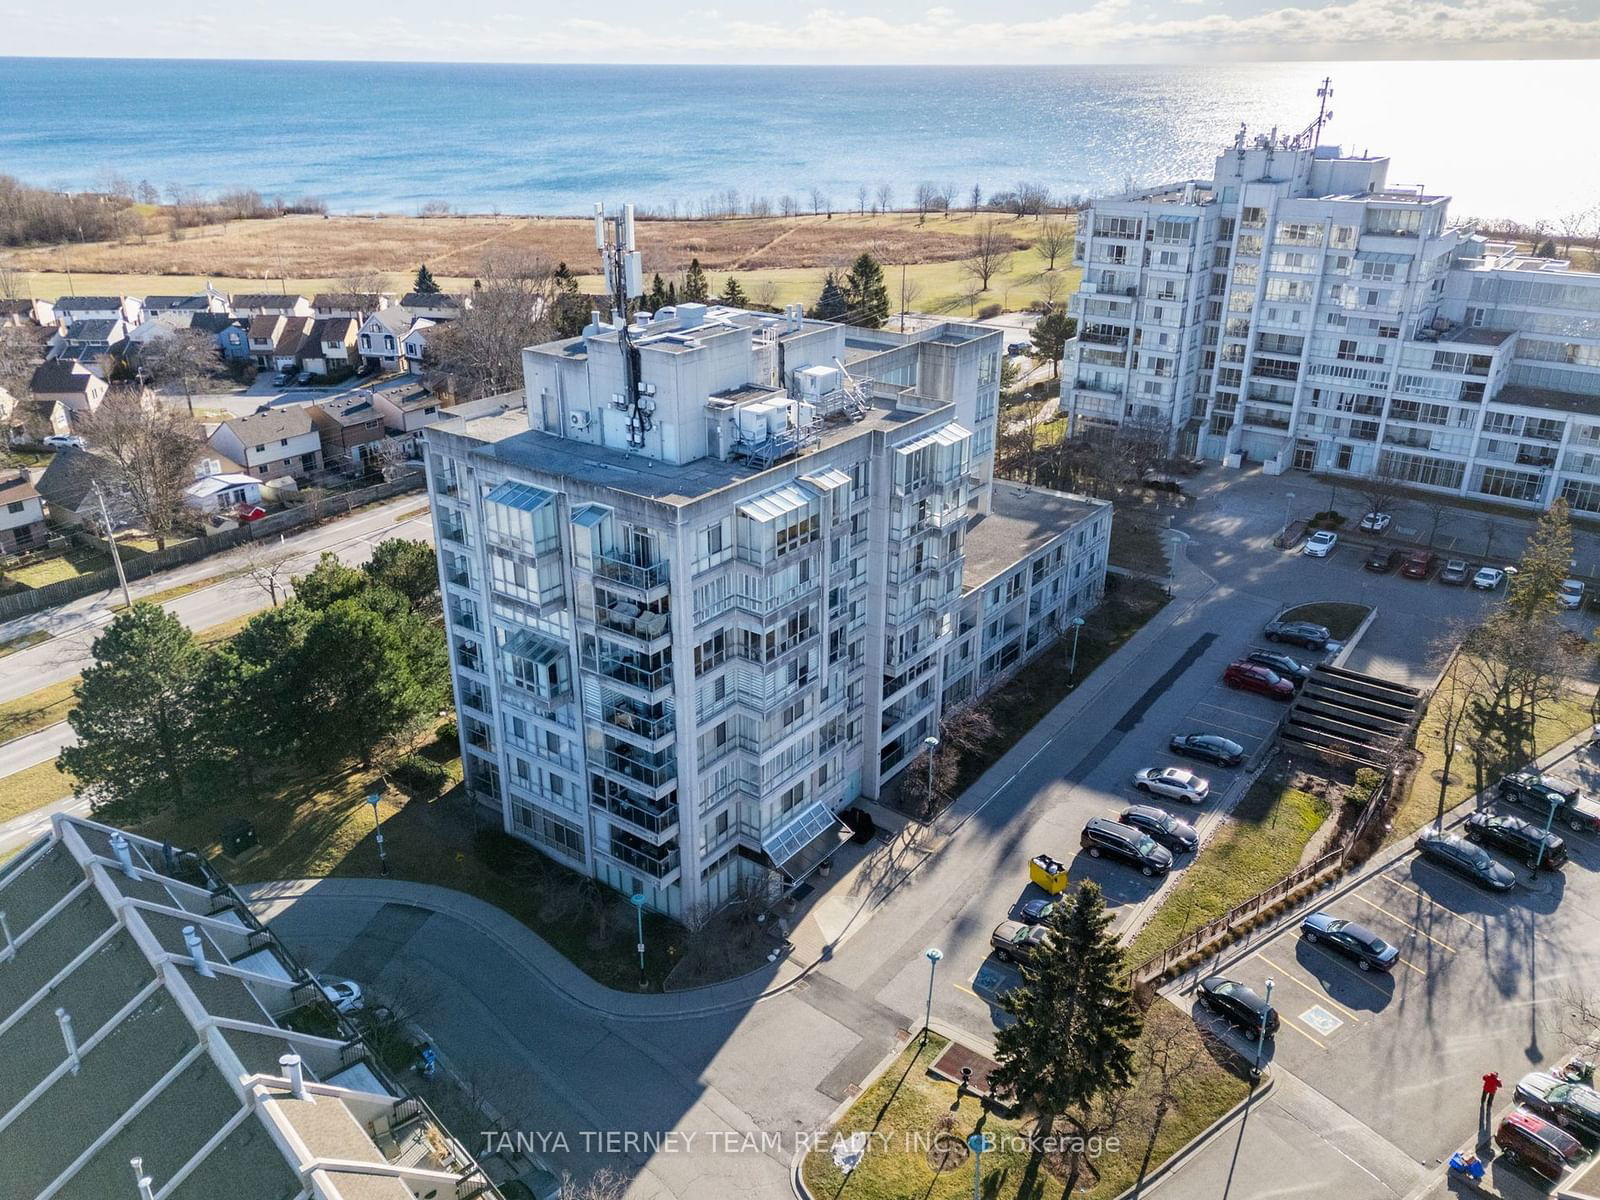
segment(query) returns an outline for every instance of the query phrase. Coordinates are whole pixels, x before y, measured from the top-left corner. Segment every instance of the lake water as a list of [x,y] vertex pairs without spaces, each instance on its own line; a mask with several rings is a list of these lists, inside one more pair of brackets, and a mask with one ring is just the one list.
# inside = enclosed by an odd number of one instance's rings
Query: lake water
[[977,183],[987,194],[1024,179],[1045,182],[1058,195],[1116,190],[1128,178],[1143,182],[1209,174],[1212,158],[1237,129],[1299,131],[1315,116],[1316,86],[1325,73],[1334,76],[1334,118],[1322,140],[1392,157],[1391,180],[1453,194],[1457,216],[1552,218],[1600,203],[1600,159],[1585,121],[1600,109],[1600,63],[1575,61],[1229,65],[1213,67],[728,67],[479,65],[34,59],[0,58],[0,172],[63,188],[93,187],[108,174],[213,192],[241,185],[284,197],[319,195],[336,211],[413,212],[433,200],[463,211],[582,213],[597,199],[696,213],[706,196],[734,188],[742,197],[827,192],[835,206],[854,206],[859,186],[887,183],[905,207],[920,180],[951,186],[963,202]]

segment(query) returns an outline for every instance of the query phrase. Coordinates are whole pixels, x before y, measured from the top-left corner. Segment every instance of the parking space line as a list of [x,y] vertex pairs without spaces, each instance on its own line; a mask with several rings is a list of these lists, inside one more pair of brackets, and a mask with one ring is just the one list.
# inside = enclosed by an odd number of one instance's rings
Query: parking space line
[[1275,720],[1246,713],[1206,701],[1195,704],[1194,709],[1205,708],[1223,714],[1228,717],[1269,726],[1274,726],[1278,723]]
[[1365,904],[1432,942],[1448,952],[1454,954],[1455,948],[1419,927],[1409,922],[1356,892],[1351,894],[1353,898]]
[[1294,1018],[1280,1019],[1280,1028],[1287,1027],[1292,1029],[1322,1050],[1327,1050],[1326,1044],[1309,1032],[1301,1027]]
[[1307,992],[1336,1009],[1347,1019],[1354,1023],[1360,1023],[1360,1018],[1342,1005],[1328,997],[1325,992],[1311,987],[1286,970],[1266,958],[1258,952],[1255,956],[1280,975],[1288,979]]
[[[1436,872],[1443,878],[1459,882],[1460,877],[1429,861],[1419,857],[1413,860],[1417,866]],[[1483,903],[1496,907],[1503,913],[1509,911],[1511,906],[1485,893],[1478,897]]]
[[1372,987],[1381,994],[1388,996],[1387,992],[1379,985],[1371,972],[1364,972],[1351,965],[1336,951],[1325,945],[1313,943],[1313,949],[1319,952],[1322,962],[1338,967],[1350,977],[1361,981]]
[[1461,921],[1480,933],[1484,933],[1484,927],[1473,920],[1449,908],[1440,901],[1411,886],[1384,874],[1380,876],[1387,882],[1422,899],[1439,908],[1449,915]]
[[975,998],[982,1000],[986,999],[971,988],[959,982],[952,982],[952,986]]
[[1420,975],[1427,977],[1428,971],[1418,966],[1403,956],[1399,956],[1396,960]]

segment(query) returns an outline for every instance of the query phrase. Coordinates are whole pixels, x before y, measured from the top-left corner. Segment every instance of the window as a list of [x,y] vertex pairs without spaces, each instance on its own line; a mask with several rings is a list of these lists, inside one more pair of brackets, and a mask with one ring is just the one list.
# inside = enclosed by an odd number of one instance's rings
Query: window
[[17,501],[8,503],[8,512],[13,513],[19,513],[23,511],[25,507],[25,502],[21,501]]

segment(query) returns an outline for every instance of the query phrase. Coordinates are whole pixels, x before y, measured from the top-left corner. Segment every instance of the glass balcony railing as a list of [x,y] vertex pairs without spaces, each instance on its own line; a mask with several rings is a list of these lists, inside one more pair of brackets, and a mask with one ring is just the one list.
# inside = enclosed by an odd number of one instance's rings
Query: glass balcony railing
[[680,860],[679,849],[675,846],[654,847],[645,845],[635,847],[622,840],[625,835],[613,829],[612,840],[604,851],[620,863],[650,875],[657,879],[663,879],[677,870]]
[[602,712],[602,720],[611,726],[650,740],[656,740],[674,732],[676,718],[661,705],[644,705],[631,703],[613,702],[605,706]]
[[665,562],[643,564],[612,556],[600,556],[595,559],[594,574],[639,590],[647,590],[666,586],[669,580],[669,565]]

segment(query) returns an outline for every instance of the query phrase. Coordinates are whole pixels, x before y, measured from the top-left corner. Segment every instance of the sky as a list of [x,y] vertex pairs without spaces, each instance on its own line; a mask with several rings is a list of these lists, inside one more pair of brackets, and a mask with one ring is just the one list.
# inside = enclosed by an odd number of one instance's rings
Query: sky
[[451,6],[428,0],[391,0],[375,9],[328,7],[325,0],[276,0],[269,4],[197,6],[190,0],[78,0],[56,5],[0,0],[1,53],[24,56],[614,63],[873,64],[1145,63],[1265,60],[1499,58],[1600,58],[1600,0],[1115,0],[1069,2],[945,0],[933,6],[914,0],[731,0],[722,8],[716,0],[474,0]]

